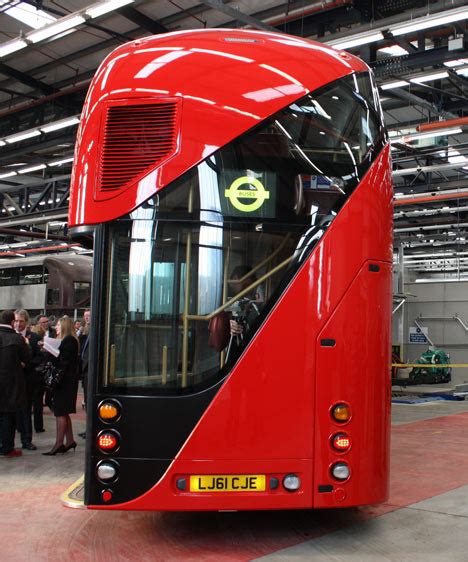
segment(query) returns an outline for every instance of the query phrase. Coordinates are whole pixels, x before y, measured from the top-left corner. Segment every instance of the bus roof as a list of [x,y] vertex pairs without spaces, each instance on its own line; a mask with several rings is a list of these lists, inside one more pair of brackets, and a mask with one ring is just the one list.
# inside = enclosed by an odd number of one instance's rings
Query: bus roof
[[[174,32],[136,40],[119,47],[102,62],[90,87],[83,110],[72,177],[68,225],[75,226],[106,222],[127,214],[185,172],[234,139],[281,109],[320,87],[350,73],[369,70],[361,60],[347,53],[310,40],[277,33],[249,30],[210,29]],[[144,170],[132,176],[131,169],[151,134],[149,123],[162,123],[170,130],[163,146],[153,159],[148,159]],[[120,119],[123,133],[114,138],[107,133],[108,123],[117,128]],[[104,149],[110,156],[109,165],[102,167]],[[145,123],[144,128],[138,130],[138,122]]]

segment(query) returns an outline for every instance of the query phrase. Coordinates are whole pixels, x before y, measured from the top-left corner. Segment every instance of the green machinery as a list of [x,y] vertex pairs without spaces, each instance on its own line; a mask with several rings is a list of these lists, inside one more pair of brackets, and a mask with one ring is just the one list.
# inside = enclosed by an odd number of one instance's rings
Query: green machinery
[[415,363],[422,365],[419,367],[414,367],[409,374],[410,381],[414,384],[420,384],[443,383],[451,381],[451,367],[446,367],[450,362],[450,358],[449,354],[439,349],[432,347],[425,351]]

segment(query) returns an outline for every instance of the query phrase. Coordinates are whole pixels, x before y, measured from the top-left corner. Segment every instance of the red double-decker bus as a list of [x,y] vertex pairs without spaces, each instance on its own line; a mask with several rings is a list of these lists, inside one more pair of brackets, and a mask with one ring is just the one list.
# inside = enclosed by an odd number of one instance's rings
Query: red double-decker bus
[[343,507],[380,502],[387,498],[389,453],[392,188],[389,149],[376,87],[368,67],[356,57],[309,40],[267,32],[216,29],[170,33],[131,42],[118,48],[103,62],[92,83],[83,109],[72,179],[69,222],[76,236],[95,231],[91,359],[88,404],[85,503],[90,508],[161,510],[223,510]]

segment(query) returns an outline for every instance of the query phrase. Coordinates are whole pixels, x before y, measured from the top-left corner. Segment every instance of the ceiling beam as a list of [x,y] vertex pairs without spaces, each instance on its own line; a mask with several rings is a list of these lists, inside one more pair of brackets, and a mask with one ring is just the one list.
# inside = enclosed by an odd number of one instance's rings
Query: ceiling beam
[[441,181],[439,177],[435,179],[433,179],[433,183],[424,183],[408,185],[395,185],[394,188],[401,194],[405,193],[409,190],[412,191],[411,195],[418,195],[427,192],[442,193],[446,190],[451,189],[464,189],[468,187],[468,179],[460,180]]
[[[450,163],[438,164],[430,166],[420,166],[413,168],[404,168],[398,169],[393,171],[393,176],[416,175],[420,173],[428,173],[460,168],[461,170],[464,166],[464,163],[457,162],[459,163]],[[468,175],[468,169],[465,174]]]
[[459,191],[457,190],[448,190],[445,192],[427,192],[416,195],[408,195],[397,198],[394,201],[394,206],[404,206],[425,203],[431,203],[450,200],[456,200],[466,198],[468,198],[468,189]]
[[264,23],[258,19],[254,17],[244,13],[239,10],[228,5],[224,4],[223,0],[202,0],[201,3],[211,8],[221,12],[231,17],[240,22],[250,25],[256,29],[260,29],[268,31],[278,31],[276,28]]
[[58,91],[57,89],[43,82],[38,80],[23,72],[19,71],[4,63],[0,63],[0,73],[10,77],[32,88],[40,91],[45,94],[52,94]]
[[159,34],[169,32],[169,29],[157,21],[152,19],[148,17],[131,6],[125,6],[115,11],[130,21],[145,29],[153,34]]
[[34,225],[46,223],[52,221],[58,220],[67,219],[68,215],[67,209],[65,209],[60,211],[54,210],[50,213],[34,214],[30,216],[15,217],[9,218],[4,219],[0,218],[0,227],[7,227],[29,225]]
[[[381,19],[372,21],[371,23],[353,27],[335,34],[327,36],[323,39],[327,42],[334,40],[341,39],[354,35],[369,31],[384,31],[393,25],[405,22],[409,20],[428,15],[428,8],[425,4],[423,7],[410,10],[402,11],[396,15]],[[445,11],[447,10],[447,2],[442,0],[430,5],[430,15]],[[450,5],[450,9],[466,6],[466,0],[451,0]]]
[[44,241],[53,240],[66,241],[64,242],[70,241],[70,237],[66,236],[57,235],[48,233],[46,238],[45,232],[31,231],[27,231],[5,228],[0,228],[0,235],[13,236],[16,238],[25,238],[38,239]]
[[390,95],[392,96],[408,102],[410,104],[414,105],[418,105],[427,109],[434,113],[443,117],[447,119],[451,119],[459,117],[458,115],[452,113],[439,108],[434,104],[401,88],[394,89],[385,91],[385,95]]
[[[34,151],[51,148],[60,144],[69,143],[71,144],[70,151],[72,151],[76,136],[76,130],[72,133],[65,133],[52,139],[52,135],[42,135],[48,139],[46,140],[40,141],[40,137],[33,137],[32,139],[28,139],[19,143],[12,144],[0,152],[0,166],[10,163],[11,159],[17,160],[17,157],[27,154],[35,153]],[[56,159],[54,160],[60,159],[60,156],[46,157],[38,155],[34,155],[34,159]],[[32,160],[31,159],[31,164],[37,163]],[[64,155],[63,157],[68,157]]]

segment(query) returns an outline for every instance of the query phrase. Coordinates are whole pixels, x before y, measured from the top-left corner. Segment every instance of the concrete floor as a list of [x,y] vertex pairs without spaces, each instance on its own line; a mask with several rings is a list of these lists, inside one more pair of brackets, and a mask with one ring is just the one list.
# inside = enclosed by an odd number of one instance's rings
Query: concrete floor
[[[21,459],[0,459],[0,562],[111,561],[243,561],[250,560],[301,561],[305,560],[330,561],[468,561],[468,555],[468,401],[462,402],[438,402],[415,405],[397,404],[393,408],[391,495],[387,504],[356,509],[316,511],[221,513],[183,513],[109,512],[66,509],[60,503],[59,496],[82,472],[84,450],[83,441],[78,439],[77,451],[54,457],[41,456],[53,445],[54,419],[49,413],[46,417],[46,432],[34,437],[39,450],[25,453]],[[80,411],[73,420],[76,432],[84,429],[84,415]]]

